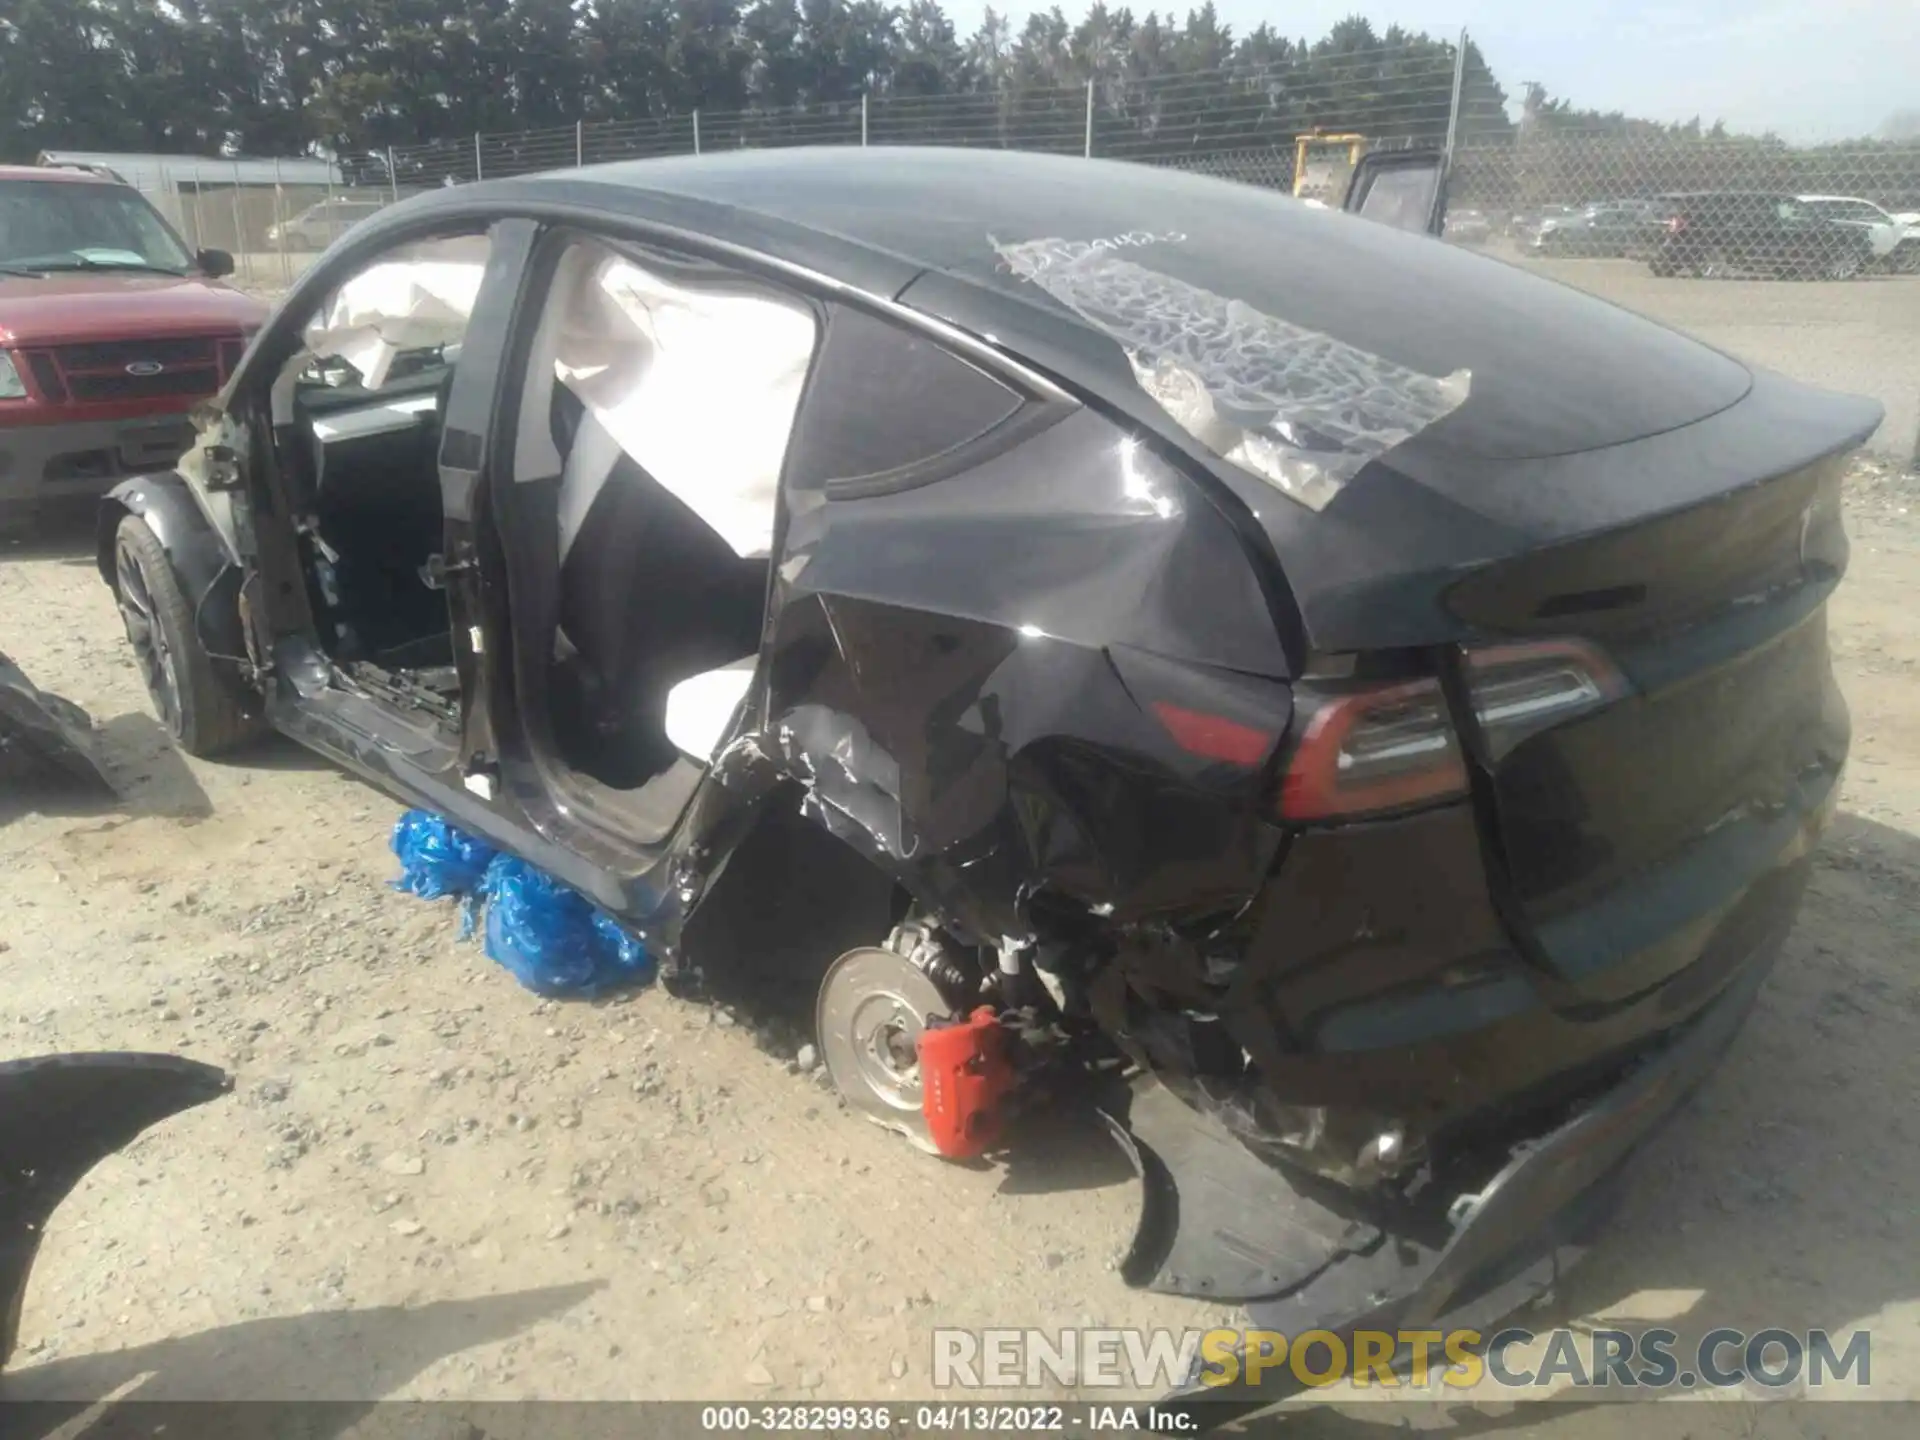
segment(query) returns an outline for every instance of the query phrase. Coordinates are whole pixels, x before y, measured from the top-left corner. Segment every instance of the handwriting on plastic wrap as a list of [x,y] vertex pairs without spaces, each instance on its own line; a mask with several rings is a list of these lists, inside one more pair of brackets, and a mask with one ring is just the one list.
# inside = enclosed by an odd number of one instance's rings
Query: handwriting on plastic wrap
[[1139,386],[1177,423],[1209,450],[1316,511],[1322,509],[1361,468],[1465,403],[1471,388],[1469,370],[1433,377],[1146,266],[1131,256],[1185,237],[1144,232],[1092,242],[1046,238],[1008,244],[991,241],[1004,267],[1042,290],[1122,347]]
[[[1109,253],[1150,246],[1183,243],[1188,237],[1182,232],[1162,232],[1135,230],[1118,235],[1098,238],[1088,241],[1045,239],[1026,242],[1017,247],[995,247],[1001,251],[1001,268],[1031,278],[1032,273],[1060,264],[1068,264],[1090,254]],[[1009,248],[1019,249],[1020,253],[1017,259],[1006,254]]]

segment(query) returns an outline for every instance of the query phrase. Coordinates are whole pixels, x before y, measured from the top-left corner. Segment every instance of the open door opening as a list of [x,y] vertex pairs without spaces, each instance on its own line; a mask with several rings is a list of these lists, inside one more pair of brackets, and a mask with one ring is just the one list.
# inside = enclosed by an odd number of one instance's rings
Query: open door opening
[[283,370],[274,394],[277,470],[293,522],[318,640],[329,661],[370,692],[457,722],[459,692],[443,578],[438,567],[446,530],[438,459],[442,422],[489,248],[483,235],[426,241],[389,254],[344,282],[308,323],[304,348]]
[[1437,149],[1370,152],[1357,158],[1343,206],[1344,210],[1406,230],[1441,234],[1445,220],[1448,161],[1445,152]]
[[542,770],[579,811],[607,818],[623,838],[648,844],[669,834],[725,739],[754,682],[767,605],[780,471],[819,326],[809,306],[706,262],[624,251],[595,240],[572,236],[554,267],[551,287],[531,339],[513,445],[512,491],[501,536],[510,563],[518,710]]

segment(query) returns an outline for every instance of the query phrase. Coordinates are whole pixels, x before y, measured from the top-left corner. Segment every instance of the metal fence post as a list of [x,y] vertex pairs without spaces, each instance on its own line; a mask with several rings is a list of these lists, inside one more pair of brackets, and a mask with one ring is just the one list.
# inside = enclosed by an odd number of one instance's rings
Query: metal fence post
[[248,284],[255,280],[251,249],[246,236],[242,218],[241,195],[241,175],[239,163],[236,159],[232,162],[233,174],[232,188],[230,192],[230,205],[234,230],[234,250],[244,268]]
[[863,92],[861,99],[861,144],[863,148],[869,144],[869,95]]
[[1468,33],[1464,27],[1458,34],[1450,100],[1444,159],[1446,170],[1450,172],[1452,167],[1463,100],[1464,68],[1468,37]]
[[482,144],[480,132],[476,131],[474,135],[474,154],[476,170],[476,181],[483,179],[482,166]]
[[274,221],[277,231],[277,247],[280,256],[283,285],[290,288],[292,279],[292,269],[287,247],[287,233],[282,172],[282,163],[280,157],[274,157]]
[[1085,129],[1083,158],[1091,158],[1093,154],[1094,113],[1095,101],[1095,80],[1090,77],[1087,83],[1085,118]]
[[189,206],[187,195],[182,189],[178,176],[168,167],[164,172],[173,196],[175,210],[192,250],[197,253],[203,247],[200,235],[200,220],[198,212],[199,184],[196,169],[192,192],[193,204]]
[[576,167],[584,166],[584,120],[576,120]]
[[397,179],[397,172],[393,147],[389,145],[386,151],[386,156],[389,170],[390,198],[393,203],[397,203],[398,198]]
[[697,155],[701,153],[700,112],[696,107],[692,113],[693,151]]

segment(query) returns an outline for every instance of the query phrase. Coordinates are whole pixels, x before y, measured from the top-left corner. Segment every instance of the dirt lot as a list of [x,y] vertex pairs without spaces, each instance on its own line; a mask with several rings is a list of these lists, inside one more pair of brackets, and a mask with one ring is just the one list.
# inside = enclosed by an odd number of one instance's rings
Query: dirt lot
[[[29,1296],[9,1395],[189,1397],[926,1397],[932,1325],[1206,1324],[1212,1311],[1128,1291],[1111,1270],[1134,1221],[1131,1177],[1098,1142],[1063,1143],[1011,1172],[943,1167],[841,1112],[822,1087],[758,1048],[749,1023],[646,992],[620,1004],[540,1004],[456,935],[453,911],[389,891],[391,800],[279,745],[228,766],[182,762],[155,726],[91,558],[58,543],[0,552],[0,650],[96,715],[128,801],[114,813],[0,815],[0,1057],[100,1047],[171,1050],[232,1068],[238,1092],[162,1127],[95,1173],[56,1216]],[[1668,1319],[1686,1337],[1715,1326],[1872,1327],[1875,1395],[1920,1397],[1920,1132],[1912,1108],[1920,1066],[1920,484],[1869,473],[1851,493],[1854,570],[1834,606],[1836,650],[1856,729],[1844,810],[1787,953],[1730,1061],[1639,1166],[1628,1210],[1541,1323]],[[1910,1434],[1904,1412],[1857,1406],[1823,1424],[1726,1406],[1620,1410],[1561,1406],[1493,1422],[1539,1436]]]

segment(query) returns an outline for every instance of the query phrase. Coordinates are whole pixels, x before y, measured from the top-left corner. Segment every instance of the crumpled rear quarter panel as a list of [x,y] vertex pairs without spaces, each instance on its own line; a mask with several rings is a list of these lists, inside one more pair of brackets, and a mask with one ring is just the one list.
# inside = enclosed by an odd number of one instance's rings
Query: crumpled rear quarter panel
[[765,707],[718,764],[723,782],[754,772],[798,781],[820,820],[878,860],[961,931],[986,944],[1031,933],[1025,901],[1046,889],[1115,919],[1239,904],[1259,885],[1279,838],[1260,813],[1265,768],[1204,760],[1180,749],[1124,677],[1184,685],[1194,704],[1216,690],[1237,713],[1261,716],[1277,743],[1289,717],[1288,664],[1267,596],[1241,537],[1198,485],[1095,414],[1080,411],[975,470],[911,490],[850,500],[796,491],[775,593]]

